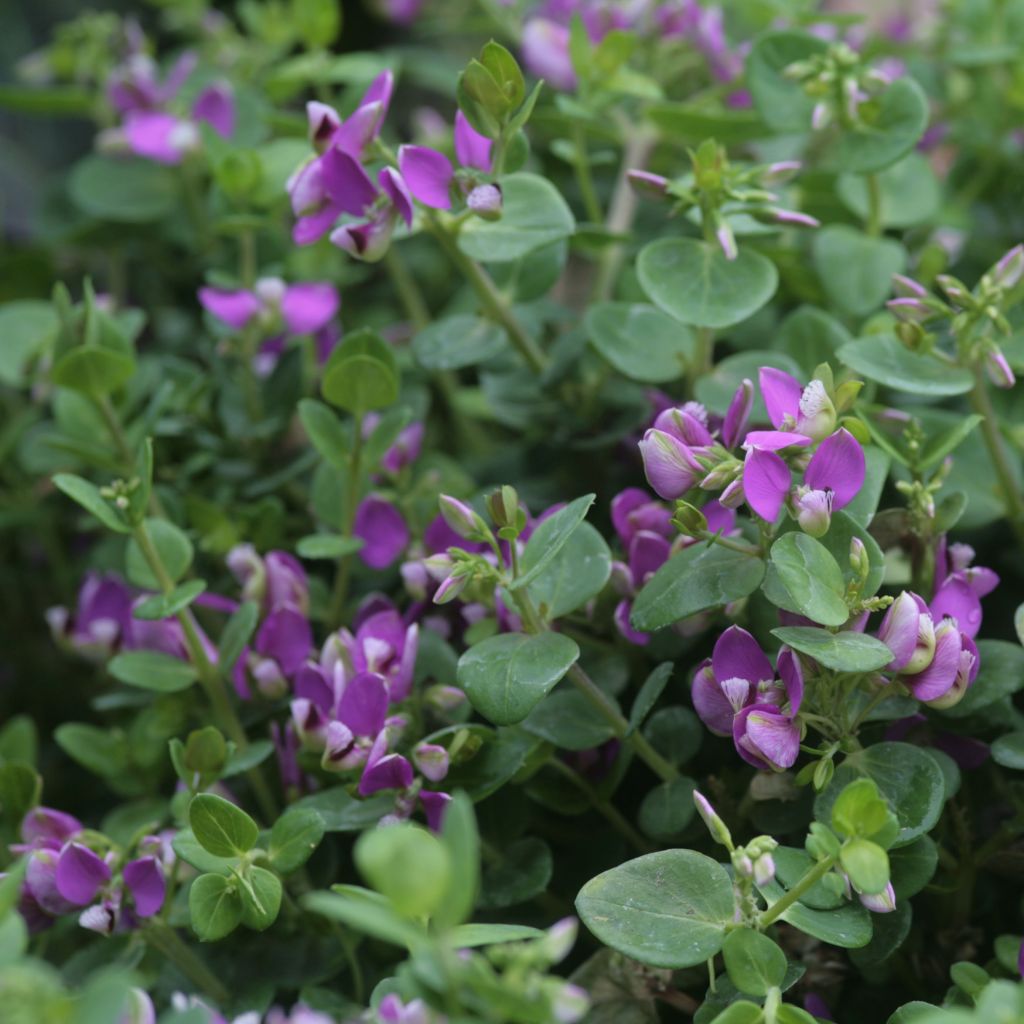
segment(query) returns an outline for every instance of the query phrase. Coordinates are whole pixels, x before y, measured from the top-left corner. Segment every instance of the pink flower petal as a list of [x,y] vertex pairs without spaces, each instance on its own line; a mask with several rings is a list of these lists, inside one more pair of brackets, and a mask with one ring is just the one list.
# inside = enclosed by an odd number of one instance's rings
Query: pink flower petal
[[791,478],[790,470],[782,458],[774,452],[751,447],[747,452],[745,459],[742,479],[745,499],[752,510],[768,522],[774,522],[778,516],[790,486]]
[[837,511],[849,504],[859,492],[864,482],[866,469],[864,452],[858,441],[844,428],[840,428],[821,443],[810,460],[804,475],[804,483],[816,490],[831,489],[834,493],[833,506]]

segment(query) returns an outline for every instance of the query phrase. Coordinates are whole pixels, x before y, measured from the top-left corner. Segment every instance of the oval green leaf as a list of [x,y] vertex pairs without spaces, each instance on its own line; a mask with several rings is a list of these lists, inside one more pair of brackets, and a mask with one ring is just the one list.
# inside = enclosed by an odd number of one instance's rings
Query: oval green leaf
[[840,361],[858,374],[898,391],[930,397],[948,397],[967,393],[973,386],[973,377],[968,369],[948,365],[935,357],[912,352],[893,335],[873,335],[847,343],[837,353]]
[[585,318],[585,328],[592,346],[621,374],[642,383],[666,383],[683,376],[693,355],[694,339],[692,331],[673,317],[650,305],[621,302],[608,302],[590,307]]
[[892,660],[893,654],[883,642],[868,635],[851,631],[832,633],[827,630],[810,627],[782,627],[772,630],[772,635],[795,650],[812,658],[824,667],[843,672],[871,672],[882,668]]

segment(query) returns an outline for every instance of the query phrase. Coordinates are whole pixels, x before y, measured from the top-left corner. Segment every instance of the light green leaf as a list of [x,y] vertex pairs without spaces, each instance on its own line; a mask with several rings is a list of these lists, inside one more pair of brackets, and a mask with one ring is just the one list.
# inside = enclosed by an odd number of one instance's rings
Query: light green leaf
[[108,671],[120,681],[139,688],[161,693],[173,693],[185,690],[198,680],[198,675],[192,663],[155,651],[127,651],[116,655],[108,664]]
[[883,642],[868,635],[851,631],[832,633],[826,630],[812,627],[783,627],[772,630],[772,635],[795,650],[812,658],[824,667],[843,672],[875,672],[893,660],[893,654]]
[[542,522],[533,532],[522,555],[522,572],[508,588],[513,591],[532,583],[555,557],[583,521],[595,498],[592,493],[576,499]]
[[459,314],[432,322],[416,334],[411,345],[417,360],[424,368],[437,371],[459,369],[485,362],[507,350],[508,344],[506,333],[500,326],[471,314]]
[[850,615],[845,599],[845,583],[843,574],[836,560],[822,544],[802,532],[794,531],[779,536],[771,548],[769,565],[764,587],[766,595],[778,606],[827,626],[839,626],[844,624]]
[[[607,544],[598,530],[586,521],[575,529],[555,556],[527,588],[530,600],[544,619],[550,621],[575,611],[601,592],[611,575],[611,554]],[[531,559],[523,558],[522,568],[528,572],[532,565],[532,558],[543,556],[545,550],[535,548]]]
[[275,822],[270,835],[268,854],[272,867],[283,875],[298,869],[307,861],[321,841],[325,831],[323,819],[316,811],[306,808],[292,808],[288,810]]
[[229,801],[212,793],[203,793],[193,798],[189,806],[189,824],[196,838],[207,851],[219,857],[233,857],[246,853],[255,845],[259,832],[256,824],[246,812]]
[[[904,247],[893,239],[871,237],[847,225],[829,225],[816,233],[812,245],[814,266],[831,301],[842,311],[857,316],[864,316],[877,310],[891,293],[893,275],[905,269],[907,257]],[[849,346],[843,346],[838,356],[842,360],[842,352]]]
[[973,378],[969,370],[948,365],[935,357],[912,352],[893,335],[873,335],[850,342],[838,351],[840,361],[858,374],[895,390],[933,398],[954,396],[968,392],[973,386]]
[[780,987],[786,975],[787,964],[786,955],[771,938],[749,928],[739,928],[729,933],[722,947],[722,954],[726,970],[730,979],[739,990],[749,995],[760,997],[766,996],[770,989]]
[[641,383],[667,383],[684,375],[693,356],[694,346],[693,332],[673,317],[650,305],[619,302],[609,302],[592,305],[587,311],[584,326],[592,346],[620,373]]
[[193,929],[202,941],[215,941],[231,933],[243,919],[243,903],[239,894],[237,881],[218,874],[201,874],[192,884],[189,894],[189,910]]

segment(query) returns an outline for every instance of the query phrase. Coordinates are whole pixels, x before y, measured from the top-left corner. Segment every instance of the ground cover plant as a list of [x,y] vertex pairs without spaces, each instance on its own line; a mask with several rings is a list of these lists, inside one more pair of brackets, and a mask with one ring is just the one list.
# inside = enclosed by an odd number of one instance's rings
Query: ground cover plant
[[6,249],[0,256],[3,646],[0,737],[0,1020],[14,1024],[643,1024],[691,1020],[699,1024],[984,1024],[1021,1021],[1024,689],[1024,435],[1018,374],[1024,367],[1024,2],[1000,0],[888,5],[739,0],[720,7],[689,0],[379,0],[368,6],[324,0],[152,0],[147,4],[40,6],[11,15],[2,110]]

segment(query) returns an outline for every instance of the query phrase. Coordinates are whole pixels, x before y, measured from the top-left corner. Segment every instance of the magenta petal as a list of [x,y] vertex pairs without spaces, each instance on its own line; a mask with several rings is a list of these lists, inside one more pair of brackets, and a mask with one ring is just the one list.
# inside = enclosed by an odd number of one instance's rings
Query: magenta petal
[[969,583],[955,577],[949,577],[939,588],[930,606],[932,617],[937,622],[946,616],[955,619],[961,631],[972,639],[978,634],[982,620],[982,610],[979,596]]
[[364,736],[376,736],[384,726],[388,708],[388,688],[383,676],[373,672],[363,672],[358,674],[347,684],[339,704],[338,717],[354,734]]
[[397,754],[389,754],[381,758],[371,766],[368,761],[361,777],[358,789],[360,796],[367,796],[381,790],[394,789],[407,789],[412,783],[414,775],[412,767],[406,758]]
[[774,679],[775,674],[770,662],[755,639],[749,632],[738,626],[731,626],[721,634],[713,649],[712,662],[715,677],[719,682],[736,678],[748,681],[753,684]]
[[71,912],[77,904],[68,900],[59,890],[56,879],[56,873],[59,855],[55,849],[41,849],[31,852],[28,857],[23,885],[23,893],[29,896],[49,915],[58,916]]
[[795,423],[799,416],[799,404],[803,389],[800,383],[791,375],[784,371],[769,367],[762,367],[759,371],[759,381],[761,390],[771,423],[777,428],[781,428],[787,419]]
[[714,439],[704,422],[691,412],[688,406],[681,408],[670,408],[659,413],[653,424],[654,429],[671,434],[686,445],[698,447],[708,446],[714,443]]
[[235,106],[233,93],[229,85],[221,83],[209,86],[200,93],[191,109],[194,120],[208,123],[221,138],[229,138],[233,135],[235,126]]
[[378,190],[359,162],[349,154],[335,147],[331,147],[320,157],[320,170],[323,186],[327,194],[340,211],[356,216],[361,216],[368,207],[373,204],[379,194]]
[[570,31],[568,27],[546,18],[532,17],[524,24],[521,42],[521,56],[526,67],[536,78],[541,78],[554,89],[567,92],[575,89],[577,81],[569,51]]
[[382,118],[386,114],[389,107],[394,87],[394,73],[388,68],[376,76],[364,94],[360,102],[360,107],[372,104],[380,104]]
[[784,685],[789,706],[789,715],[796,715],[801,707],[804,691],[804,682],[801,664],[797,655],[788,647],[782,647],[778,653],[776,670]]
[[384,116],[384,109],[380,103],[373,102],[360,105],[342,124],[335,129],[331,137],[331,145],[353,156],[356,160],[361,160],[368,145],[378,135]]
[[768,522],[773,523],[780,512],[791,482],[790,470],[782,458],[774,452],[751,448],[745,456],[742,480],[745,499],[752,510]]
[[436,209],[451,209],[450,187],[454,179],[454,171],[450,162],[444,154],[427,147],[408,145],[402,145],[398,153],[399,169],[413,196],[423,204]]
[[159,912],[163,905],[166,893],[166,881],[157,859],[151,855],[128,862],[124,868],[123,875],[125,884],[132,895],[137,915],[143,918],[149,917]]
[[647,531],[639,531],[634,537],[629,548],[629,565],[634,584],[639,589],[646,581],[647,577],[657,571],[670,557],[670,544],[663,536]]
[[670,500],[680,497],[695,484],[698,474],[703,474],[703,470],[686,445],[673,434],[657,429],[649,429],[639,444],[647,480],[658,495]]
[[378,182],[381,188],[390,199],[393,207],[408,226],[412,226],[413,214],[412,196],[408,186],[399,172],[390,167],[385,167],[378,173]]
[[358,554],[364,563],[373,569],[382,569],[392,564],[409,544],[409,530],[401,514],[395,506],[383,499],[371,496],[364,499],[357,509],[353,531],[354,535],[364,540],[364,545]]
[[752,411],[754,396],[753,383],[748,379],[744,379],[732,398],[723,423],[721,434],[723,444],[728,448],[734,448],[744,434]]
[[767,451],[776,451],[791,447],[803,447],[813,443],[812,438],[799,433],[787,431],[751,431],[746,436],[743,443],[746,448],[757,448]]
[[722,505],[718,500],[712,500],[703,506],[702,511],[706,518],[708,531],[714,534],[720,533],[728,534],[735,528],[736,514],[735,510]]
[[956,681],[960,666],[960,655],[963,648],[960,632],[957,628],[948,623],[937,628],[935,650],[931,663],[920,673],[901,677],[902,681],[911,691],[914,697],[923,702],[937,699],[949,691]]
[[652,501],[650,494],[642,489],[632,487],[625,489],[614,496],[610,504],[610,514],[613,525],[620,540],[624,545],[628,545],[637,529],[631,519],[631,513]]
[[83,826],[78,819],[64,812],[43,806],[37,806],[26,813],[21,823],[20,834],[24,843],[35,846],[50,845],[61,845],[67,839],[81,831]]
[[710,661],[706,660],[698,668],[694,676],[691,691],[691,698],[695,709],[702,722],[712,732],[720,736],[731,735],[735,710],[716,680]]
[[336,205],[331,203],[314,213],[299,218],[293,227],[292,238],[296,245],[302,246],[312,244],[318,240],[331,229],[341,212],[340,208]]
[[308,700],[314,704],[325,714],[329,714],[334,710],[335,698],[334,691],[327,678],[323,669],[319,665],[303,664],[296,673],[294,684],[294,697]]
[[420,799],[429,828],[435,832],[440,832],[443,822],[445,811],[452,798],[446,793],[423,790],[420,793]]
[[313,644],[313,636],[310,624],[304,615],[295,608],[285,606],[274,610],[264,621],[257,634],[254,646],[258,654],[275,660],[285,675],[290,677],[301,667],[311,652]]
[[123,128],[128,146],[136,155],[165,164],[172,165],[180,163],[185,150],[195,143],[195,127],[169,114],[158,112],[130,112],[124,119]]
[[56,873],[56,885],[61,896],[75,905],[84,906],[92,902],[99,891],[111,879],[111,870],[108,864],[93,851],[81,843],[71,842],[64,846],[58,859]]
[[262,303],[255,293],[245,290],[229,291],[206,287],[199,288],[198,297],[201,305],[212,315],[235,330],[240,330],[255,316],[262,310]]
[[492,141],[479,133],[470,124],[460,109],[455,115],[454,134],[454,145],[456,156],[461,166],[477,169],[485,173],[490,173],[492,169]]
[[324,327],[336,314],[340,305],[340,300],[337,290],[331,285],[324,283],[304,283],[290,286],[286,288],[281,306],[282,314],[289,331],[295,334],[312,333]]
[[629,642],[638,646],[646,646],[650,641],[650,635],[633,628],[630,622],[630,617],[632,609],[632,601],[627,598],[618,603],[613,614],[614,623],[622,636]]
[[893,659],[886,667],[897,672],[907,665],[916,650],[919,634],[919,624],[921,612],[913,596],[904,590],[896,599],[886,612],[878,631],[878,638],[888,646],[893,655]]
[[808,464],[804,477],[805,484],[816,490],[831,489],[834,493],[833,508],[837,510],[846,506],[857,496],[864,482],[866,469],[864,452],[860,444],[844,427],[829,436],[821,443]]
[[754,705],[740,712],[734,720],[733,729],[734,744],[742,757],[756,767],[763,769],[781,770],[792,766],[799,755],[799,728],[793,720],[779,712],[778,708],[771,705]]

